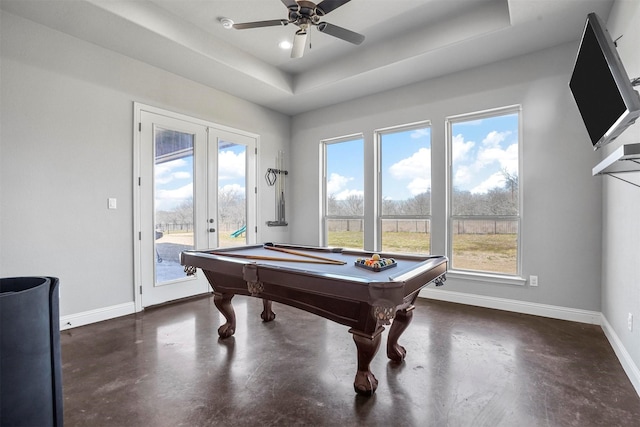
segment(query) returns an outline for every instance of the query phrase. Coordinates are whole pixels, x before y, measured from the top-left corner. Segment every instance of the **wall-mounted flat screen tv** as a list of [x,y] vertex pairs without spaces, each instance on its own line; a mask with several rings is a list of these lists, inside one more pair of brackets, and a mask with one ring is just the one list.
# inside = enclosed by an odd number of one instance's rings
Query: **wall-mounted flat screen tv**
[[591,140],[594,150],[612,141],[617,137],[640,116],[640,95],[634,89],[620,59],[613,41],[602,21],[595,13],[589,13],[587,18],[574,67],[569,85]]

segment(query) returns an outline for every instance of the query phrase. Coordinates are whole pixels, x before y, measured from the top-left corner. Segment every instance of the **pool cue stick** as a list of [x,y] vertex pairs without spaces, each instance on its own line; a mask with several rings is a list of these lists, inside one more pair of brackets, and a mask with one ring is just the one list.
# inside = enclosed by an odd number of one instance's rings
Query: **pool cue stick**
[[333,260],[325,260],[299,259],[285,258],[264,256],[254,255],[250,255],[234,254],[222,252],[209,252],[209,254],[220,256],[240,258],[246,259],[261,260],[275,261],[292,262],[309,263],[322,264],[338,264]]
[[287,253],[304,257],[316,259],[326,261],[326,263],[337,264],[343,265],[347,262],[329,258],[313,255],[308,254],[289,249],[274,247],[276,246],[262,246],[266,249]]

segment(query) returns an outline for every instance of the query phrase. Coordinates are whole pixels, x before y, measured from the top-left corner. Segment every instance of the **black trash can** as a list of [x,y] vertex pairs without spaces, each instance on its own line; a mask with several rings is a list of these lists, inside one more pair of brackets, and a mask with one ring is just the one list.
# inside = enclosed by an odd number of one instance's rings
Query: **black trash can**
[[19,277],[15,278],[0,278],[0,426],[63,426],[63,409],[59,314],[59,304],[58,279],[51,277]]

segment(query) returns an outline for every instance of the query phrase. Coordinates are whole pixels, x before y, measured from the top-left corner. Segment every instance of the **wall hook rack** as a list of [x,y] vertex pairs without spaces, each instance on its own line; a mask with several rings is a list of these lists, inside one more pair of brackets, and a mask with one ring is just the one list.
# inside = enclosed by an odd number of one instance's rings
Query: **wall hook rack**
[[279,150],[276,160],[276,168],[268,168],[265,177],[268,185],[275,188],[275,202],[277,219],[274,221],[267,221],[267,226],[286,226],[288,225],[285,214],[286,198],[286,178],[288,174],[288,171],[284,169],[284,152]]

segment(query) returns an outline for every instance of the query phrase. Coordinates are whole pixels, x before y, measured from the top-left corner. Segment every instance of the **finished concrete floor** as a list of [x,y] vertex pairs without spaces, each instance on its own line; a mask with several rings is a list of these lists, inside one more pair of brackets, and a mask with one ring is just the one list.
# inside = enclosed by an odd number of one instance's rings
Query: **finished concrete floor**
[[373,397],[356,396],[352,387],[356,369],[356,348],[348,328],[293,308],[274,303],[275,321],[264,324],[259,317],[263,307],[259,299],[237,296],[233,300],[238,322],[235,336],[221,341],[216,332],[223,320],[209,295],[151,309],[131,315],[61,332],[65,426],[416,426],[640,426],[640,399],[617,359],[600,326],[576,323],[418,298],[412,323],[398,341],[408,350],[403,364],[390,363],[385,354],[387,329],[371,368],[380,383]]

